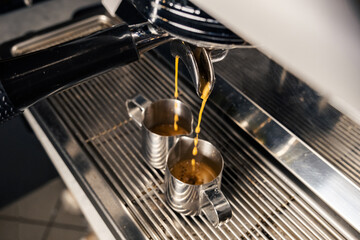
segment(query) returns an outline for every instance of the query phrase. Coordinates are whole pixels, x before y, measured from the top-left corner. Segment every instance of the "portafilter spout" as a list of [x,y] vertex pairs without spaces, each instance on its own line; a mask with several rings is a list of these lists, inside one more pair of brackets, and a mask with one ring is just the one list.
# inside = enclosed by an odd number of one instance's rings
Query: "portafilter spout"
[[213,62],[221,61],[227,54],[228,50],[213,50],[195,46],[178,40],[171,41],[170,47],[172,56],[174,57],[178,56],[181,61],[183,62],[187,69],[193,82],[197,94],[200,98],[202,95],[202,91],[207,83],[210,83],[210,94],[214,87],[215,83],[215,74],[213,66]]

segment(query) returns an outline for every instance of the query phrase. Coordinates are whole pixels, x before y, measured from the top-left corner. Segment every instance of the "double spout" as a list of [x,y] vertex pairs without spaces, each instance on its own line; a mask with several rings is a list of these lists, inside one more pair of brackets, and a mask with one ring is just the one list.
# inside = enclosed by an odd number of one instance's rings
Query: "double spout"
[[[173,38],[167,35],[167,33],[155,28],[151,25],[147,25],[142,27],[135,26],[138,31],[132,31],[133,38],[136,43],[138,50],[140,54],[147,51],[168,41],[171,41],[170,47],[171,55],[174,57],[178,57],[183,62],[187,69],[193,82],[197,95],[201,98],[202,91],[207,83],[210,83],[210,94],[214,87],[215,83],[215,74],[213,66],[213,63],[224,59],[228,52],[228,50],[214,49],[209,49],[202,47],[198,47]],[[165,34],[167,37],[163,38]]]
[[213,63],[224,59],[227,54],[228,50],[219,50],[209,49],[188,44],[179,40],[175,40],[171,42],[170,49],[173,57],[178,57],[183,62],[187,69],[193,82],[197,94],[200,98],[202,96],[202,92],[206,84],[210,83],[210,94],[214,87],[215,83],[215,74],[214,70]]

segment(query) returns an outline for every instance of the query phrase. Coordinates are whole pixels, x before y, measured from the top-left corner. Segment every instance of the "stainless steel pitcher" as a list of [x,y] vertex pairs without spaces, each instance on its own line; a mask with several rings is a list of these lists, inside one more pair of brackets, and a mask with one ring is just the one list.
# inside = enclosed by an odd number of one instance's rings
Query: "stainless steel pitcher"
[[198,145],[198,153],[196,157],[196,161],[205,161],[214,170],[217,175],[211,182],[199,185],[194,185],[185,183],[176,178],[171,174],[170,169],[178,162],[185,159],[193,159],[192,151],[194,146],[194,139],[189,137],[181,137],[170,151],[168,155],[165,173],[165,185],[166,199],[172,209],[185,215],[199,215],[203,213],[212,224],[216,227],[228,221],[232,216],[231,206],[226,198],[220,189],[222,174],[224,163],[223,159],[219,151],[209,142],[203,140],[199,140]]
[[[159,124],[173,124],[174,120],[174,113],[178,114],[179,118],[178,125],[187,131],[189,136],[193,131],[193,116],[189,107],[185,104],[178,100],[172,99],[162,99],[155,102],[151,102],[140,95],[139,95],[134,98],[126,101],[126,105],[129,116],[142,128],[142,145],[144,157],[152,167],[159,169],[164,169],[168,152],[175,143],[176,141],[181,135],[171,136],[165,136],[155,133],[150,129]],[[175,109],[175,102],[177,106]]]

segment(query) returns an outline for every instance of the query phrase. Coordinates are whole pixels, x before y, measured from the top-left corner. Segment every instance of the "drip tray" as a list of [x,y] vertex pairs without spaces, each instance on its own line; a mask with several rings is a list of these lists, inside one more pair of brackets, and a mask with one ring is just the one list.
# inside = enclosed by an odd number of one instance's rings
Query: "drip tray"
[[[66,164],[107,227],[115,238],[138,239],[347,239],[346,233],[338,225],[330,223],[292,187],[288,178],[272,168],[267,163],[272,161],[270,156],[240,128],[218,109],[211,98],[205,110],[202,125],[201,137],[213,143],[221,152],[225,160],[222,190],[229,200],[233,211],[233,217],[228,223],[216,229],[203,217],[186,217],[171,210],[164,198],[164,172],[149,167],[141,152],[141,132],[137,124],[128,117],[125,105],[126,100],[140,94],[153,101],[164,98],[171,98],[174,87],[173,76],[154,56],[147,54],[138,62],[111,71],[55,95],[35,105],[27,115],[30,120],[34,117]],[[201,103],[192,88],[184,79],[180,79],[180,100],[190,105],[195,117]]]

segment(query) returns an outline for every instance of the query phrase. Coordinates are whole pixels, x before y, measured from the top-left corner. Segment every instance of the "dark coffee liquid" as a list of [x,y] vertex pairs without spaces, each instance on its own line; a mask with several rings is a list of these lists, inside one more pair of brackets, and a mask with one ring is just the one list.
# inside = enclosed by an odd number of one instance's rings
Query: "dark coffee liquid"
[[185,159],[187,160],[182,160],[176,163],[170,170],[171,174],[176,178],[185,183],[195,185],[199,185],[204,184],[210,182],[215,179],[217,175],[215,171],[207,164],[205,162],[193,161],[190,159]]
[[148,129],[152,132],[162,136],[171,136],[182,135],[186,135],[190,133],[184,129],[180,126],[179,125],[176,132],[174,129],[174,124],[160,124],[155,126],[150,129]]

